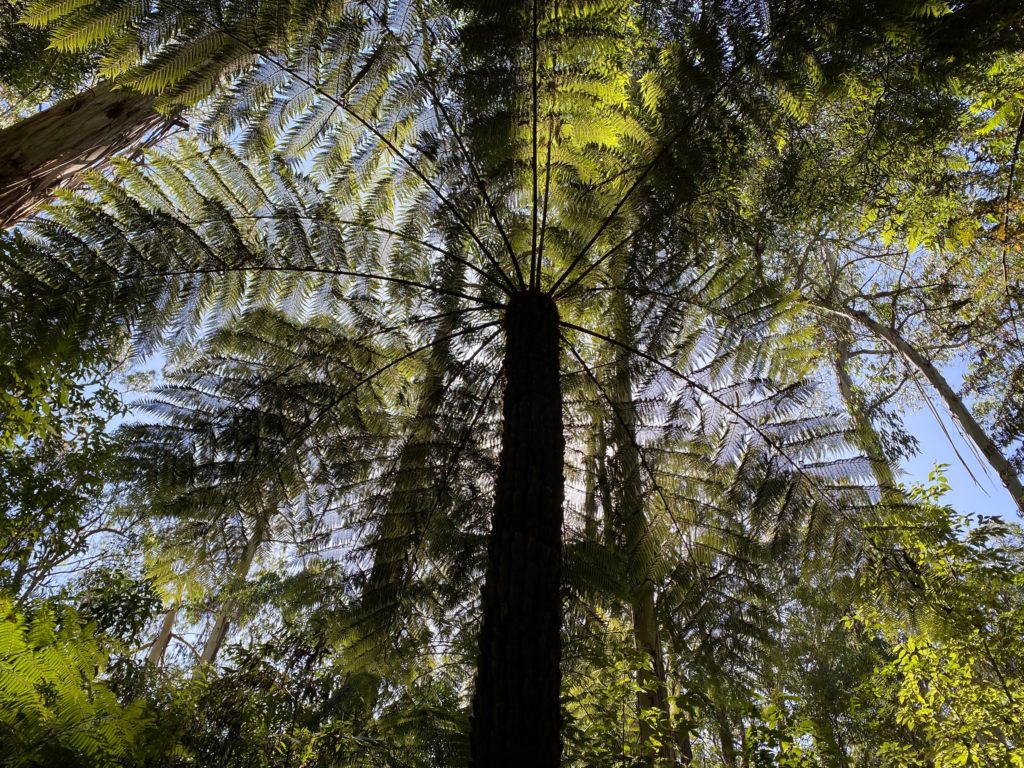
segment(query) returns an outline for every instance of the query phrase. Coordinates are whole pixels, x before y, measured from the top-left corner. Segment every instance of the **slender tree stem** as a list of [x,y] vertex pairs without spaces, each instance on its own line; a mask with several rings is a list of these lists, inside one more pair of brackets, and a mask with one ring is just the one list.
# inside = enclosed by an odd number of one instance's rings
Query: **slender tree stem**
[[951,415],[966,435],[978,449],[1001,480],[1017,507],[1019,514],[1024,515],[1024,488],[1016,471],[981,425],[977,421],[965,403],[956,393],[935,365],[893,328],[876,321],[866,312],[809,301],[811,305],[829,313],[836,314],[853,320],[888,345],[913,369],[920,372],[937,393]]
[[172,637],[174,624],[179,610],[178,606],[173,606],[165,613],[161,623],[161,627],[147,655],[146,662],[152,666],[159,666],[163,660]]

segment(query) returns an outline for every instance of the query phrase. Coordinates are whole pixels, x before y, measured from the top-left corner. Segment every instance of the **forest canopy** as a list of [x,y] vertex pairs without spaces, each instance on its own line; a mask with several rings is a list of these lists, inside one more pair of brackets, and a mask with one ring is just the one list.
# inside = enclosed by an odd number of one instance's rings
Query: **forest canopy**
[[[1024,4],[1006,0],[5,0],[0,21],[0,765],[10,766],[295,768],[365,767],[1024,768],[1024,179]],[[904,471],[926,443],[943,440],[965,469],[1004,489],[1006,503],[950,505],[949,465],[920,478]],[[935,416],[928,432],[911,413]]]

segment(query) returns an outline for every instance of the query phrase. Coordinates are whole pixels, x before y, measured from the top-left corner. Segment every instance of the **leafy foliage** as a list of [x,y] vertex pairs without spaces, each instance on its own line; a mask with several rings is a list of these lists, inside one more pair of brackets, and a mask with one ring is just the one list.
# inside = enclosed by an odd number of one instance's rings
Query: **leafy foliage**
[[150,720],[146,705],[140,701],[124,705],[100,676],[108,657],[96,637],[94,625],[83,625],[73,611],[41,605],[29,619],[5,598],[2,608],[4,618],[0,626],[0,693],[2,728],[0,743],[10,765],[40,766],[72,763],[85,766],[111,766],[127,762],[141,754]]
[[[3,336],[16,351],[0,368],[8,411],[0,425],[12,489],[2,534],[5,586],[34,616],[11,611],[13,672],[73,660],[58,695],[40,670],[29,688],[60,718],[83,690],[95,728],[60,747],[80,760],[167,765],[466,765],[483,577],[502,578],[486,548],[505,432],[506,311],[521,294],[547,294],[558,310],[560,392],[564,447],[562,732],[565,765],[864,766],[1019,763],[1019,531],[993,517],[967,519],[940,505],[938,490],[899,488],[894,463],[915,449],[897,414],[918,374],[965,415],[971,412],[935,366],[973,354],[968,386],[990,398],[977,409],[1003,449],[1015,445],[1015,210],[1020,11],[989,2],[666,3],[578,0],[525,3],[459,2],[138,3],[37,0],[24,13],[58,51],[98,56],[101,75],[158,97],[162,109],[192,108],[196,134],[95,173],[2,244]],[[120,407],[109,378],[128,355],[137,367],[154,354],[164,367],[112,440],[107,417]],[[58,581],[53,564],[96,555],[59,594],[95,627],[34,602]],[[119,570],[97,529],[128,541]],[[43,761],[29,734],[12,749],[28,763]],[[116,654],[107,681],[83,662]],[[57,493],[59,473],[75,477],[69,495]]]

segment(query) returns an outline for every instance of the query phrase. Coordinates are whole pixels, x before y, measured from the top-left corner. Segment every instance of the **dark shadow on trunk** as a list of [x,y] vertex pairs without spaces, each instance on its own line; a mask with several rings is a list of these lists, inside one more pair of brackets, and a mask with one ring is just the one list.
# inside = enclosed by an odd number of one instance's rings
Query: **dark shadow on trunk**
[[471,732],[471,765],[475,768],[521,767],[557,768],[561,757],[560,670],[562,509],[564,444],[559,366],[559,333],[557,308],[551,299],[535,292],[512,297],[506,314],[505,391],[503,406],[503,433],[483,595],[479,661],[475,686]]

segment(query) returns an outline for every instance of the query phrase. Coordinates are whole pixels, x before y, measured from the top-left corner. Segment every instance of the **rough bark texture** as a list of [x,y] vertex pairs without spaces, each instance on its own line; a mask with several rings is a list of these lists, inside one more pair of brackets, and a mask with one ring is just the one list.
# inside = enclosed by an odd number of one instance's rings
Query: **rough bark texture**
[[844,315],[857,322],[891,346],[901,357],[920,372],[939,395],[948,410],[967,436],[984,456],[1001,480],[1016,504],[1020,513],[1024,515],[1024,488],[1016,471],[998,447],[972,415],[969,409],[930,360],[892,328],[876,321],[865,312],[854,310],[825,307],[831,311]]
[[561,759],[560,669],[562,512],[564,443],[559,368],[559,333],[557,309],[549,297],[534,293],[515,295],[506,312],[505,392],[503,406],[503,434],[483,595],[479,661],[476,679],[471,730],[471,767],[476,768],[530,767],[557,768]]
[[171,639],[178,610],[177,605],[168,610],[165,614],[161,624],[161,628],[156,638],[147,655],[147,663],[153,666],[159,666],[165,655]]
[[104,83],[16,123],[0,132],[0,227],[6,228],[24,219],[49,200],[57,187],[71,183],[83,171],[101,164],[112,155],[141,143],[146,135],[168,120],[154,111],[154,97],[123,89],[114,91],[109,83]]

